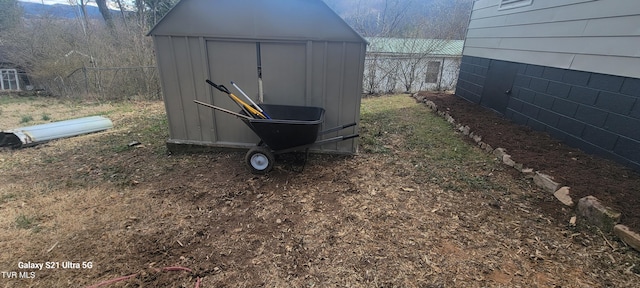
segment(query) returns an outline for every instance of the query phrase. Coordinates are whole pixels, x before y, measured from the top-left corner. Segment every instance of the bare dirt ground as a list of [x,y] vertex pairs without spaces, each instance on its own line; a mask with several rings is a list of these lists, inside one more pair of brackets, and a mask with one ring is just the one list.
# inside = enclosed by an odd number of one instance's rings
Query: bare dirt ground
[[[130,104],[100,105],[102,113],[114,121],[115,128],[107,132],[54,141],[29,149],[0,151],[0,271],[34,272],[33,278],[0,278],[0,287],[84,287],[127,276],[131,277],[101,287],[634,287],[640,280],[640,255],[609,236],[582,226],[572,227],[547,212],[539,203],[562,206],[527,180],[515,178],[499,163],[463,140],[448,124],[406,95],[363,100],[361,152],[353,157],[312,155],[302,173],[283,160],[266,176],[253,176],[243,164],[244,152],[167,155],[163,147],[167,134],[162,102],[137,102]],[[19,269],[22,262],[51,263],[50,269]],[[84,264],[85,268],[70,268],[68,262]],[[11,104],[3,104],[3,116],[11,110]],[[143,143],[132,148],[126,145],[133,140]],[[55,118],[55,112],[42,107]]]
[[[495,147],[502,147],[518,162],[548,175],[552,175],[556,181],[565,186],[571,187],[571,196],[575,202],[582,197],[593,195],[607,205],[622,213],[621,222],[637,231],[640,231],[640,174],[628,168],[609,160],[582,151],[564,144],[552,138],[548,134],[515,124],[501,117],[496,113],[451,94],[422,93],[424,96],[449,113],[456,121],[470,127],[474,133],[483,137],[483,141]],[[562,217],[562,211],[553,206],[548,209],[547,213]]]

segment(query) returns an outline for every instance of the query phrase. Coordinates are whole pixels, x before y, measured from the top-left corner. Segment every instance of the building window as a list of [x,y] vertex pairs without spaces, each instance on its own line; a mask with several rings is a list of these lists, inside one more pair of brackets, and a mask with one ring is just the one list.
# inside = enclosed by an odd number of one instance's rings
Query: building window
[[429,61],[427,64],[426,80],[424,81],[427,83],[437,83],[440,70],[440,62],[436,61]]
[[0,90],[20,90],[17,71],[16,69],[0,69]]
[[501,0],[499,8],[499,10],[509,9],[513,8],[517,8],[531,5],[533,1],[534,0]]

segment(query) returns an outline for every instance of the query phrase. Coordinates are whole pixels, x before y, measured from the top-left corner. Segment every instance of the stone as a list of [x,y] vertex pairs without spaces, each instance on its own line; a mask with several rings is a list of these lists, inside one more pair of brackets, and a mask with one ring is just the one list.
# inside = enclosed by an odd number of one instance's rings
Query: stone
[[437,106],[433,101],[429,100],[428,99],[425,103],[426,106],[430,108],[430,109],[435,111],[436,109],[437,111]]
[[534,183],[545,190],[551,193],[555,193],[555,191],[557,191],[560,184],[552,180],[552,177],[539,172],[535,172],[535,174],[533,178]]
[[574,206],[574,201],[573,203],[572,199],[569,194],[570,194],[570,187],[562,187],[555,192],[554,195],[557,199],[565,205],[570,207]]
[[625,243],[634,249],[638,251],[640,251],[640,234],[634,232],[630,230],[627,226],[619,224],[614,226],[614,234],[618,237]]
[[520,171],[525,177],[529,178],[533,178],[535,174],[533,169],[531,168],[523,168]]
[[504,154],[506,154],[506,150],[503,148],[495,148],[497,149],[493,150],[493,154],[499,159],[502,159]]
[[513,167],[515,165],[515,161],[512,160],[510,155],[506,154],[505,153],[502,157],[502,161],[505,165]]
[[455,121],[453,117],[448,114],[446,114],[445,118],[448,123],[453,124],[455,123]]
[[462,131],[465,136],[468,135],[469,135],[470,131],[470,127],[468,126],[464,126]]
[[488,153],[492,153],[494,150],[491,145],[487,144],[486,143],[485,151]]
[[522,163],[516,163],[513,165],[514,166],[512,167],[518,171],[522,172],[522,171],[524,167]]
[[612,209],[601,204],[597,198],[593,196],[586,196],[588,197],[581,198],[578,202],[576,211],[577,211],[578,216],[584,217],[588,222],[602,229],[603,231],[610,232],[619,221],[622,214]]

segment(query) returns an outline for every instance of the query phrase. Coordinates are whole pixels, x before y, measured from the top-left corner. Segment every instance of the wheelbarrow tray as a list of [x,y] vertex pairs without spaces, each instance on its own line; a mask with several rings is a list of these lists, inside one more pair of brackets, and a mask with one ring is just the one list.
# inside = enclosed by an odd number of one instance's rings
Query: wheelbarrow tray
[[316,142],[319,132],[320,126],[323,124],[325,109],[318,107],[297,106],[266,104],[259,105],[271,119],[241,119],[261,140],[265,144],[273,151],[286,150],[297,147],[306,147]]

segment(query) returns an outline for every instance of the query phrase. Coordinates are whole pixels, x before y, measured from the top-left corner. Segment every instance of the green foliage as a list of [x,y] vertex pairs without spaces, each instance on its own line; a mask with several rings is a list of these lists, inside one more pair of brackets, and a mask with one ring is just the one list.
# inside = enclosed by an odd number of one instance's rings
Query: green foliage
[[1,196],[0,197],[0,203],[5,203],[16,199],[17,197],[17,195],[13,193],[7,193],[9,194],[5,194]]
[[49,114],[43,113],[41,118],[43,121],[47,121],[51,120],[51,118]]
[[27,123],[32,121],[35,119],[31,116],[29,115],[25,115],[21,117],[20,123]]
[[368,153],[398,154],[398,160],[409,159],[413,167],[421,173],[426,174],[423,178],[438,185],[447,190],[458,191],[478,190],[480,191],[500,189],[499,185],[495,183],[487,176],[493,169],[497,169],[495,161],[489,156],[475,147],[470,145],[442,118],[432,113],[425,107],[406,95],[398,95],[369,98],[362,100],[360,130],[361,148]]
[[16,218],[15,222],[17,227],[21,229],[29,229],[35,226],[35,219],[32,217],[27,216],[23,214],[21,214]]

